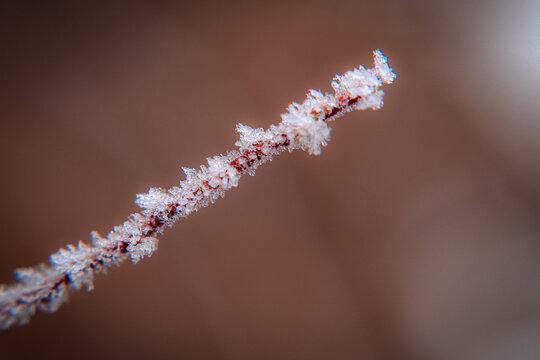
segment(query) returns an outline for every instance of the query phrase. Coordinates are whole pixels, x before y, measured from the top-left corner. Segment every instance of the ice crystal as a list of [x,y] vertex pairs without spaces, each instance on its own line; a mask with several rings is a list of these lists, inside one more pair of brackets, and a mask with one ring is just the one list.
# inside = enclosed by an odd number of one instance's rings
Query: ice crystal
[[17,283],[9,286],[0,285],[0,328],[5,329],[13,325],[27,323],[37,309],[47,312],[54,312],[67,300],[68,290],[77,290],[83,287],[92,291],[94,275],[103,272],[112,265],[118,265],[128,257],[135,263],[145,257],[151,256],[157,248],[156,235],[162,233],[165,227],[224,196],[225,191],[237,186],[242,174],[254,175],[256,168],[282,152],[301,149],[317,156],[330,139],[330,128],[327,123],[350,111],[369,108],[378,109],[383,105],[384,92],[380,89],[382,85],[392,83],[396,76],[381,51],[375,50],[374,55],[374,68],[368,69],[361,66],[342,75],[338,75],[332,80],[333,95],[310,89],[303,103],[292,103],[281,116],[282,121],[266,130],[238,124],[236,128],[241,137],[236,143],[237,149],[207,159],[207,165],[202,165],[200,169],[182,168],[186,179],[170,189],[152,188],[146,193],[136,195],[136,203],[143,211],[129,216],[125,222],[115,227],[104,238],[96,232],[91,232],[91,246],[79,242],[77,246],[69,245],[50,256],[50,265],[39,265],[33,268],[22,268],[15,271]]

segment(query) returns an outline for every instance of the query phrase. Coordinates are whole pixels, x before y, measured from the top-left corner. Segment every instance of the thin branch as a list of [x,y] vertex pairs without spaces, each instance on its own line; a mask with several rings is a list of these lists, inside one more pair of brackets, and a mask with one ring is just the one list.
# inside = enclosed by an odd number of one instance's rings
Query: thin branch
[[374,54],[374,67],[370,69],[361,67],[335,77],[332,83],[335,94],[325,94],[311,89],[302,105],[293,102],[282,116],[282,121],[266,130],[254,129],[242,124],[237,124],[237,130],[240,134],[240,140],[235,143],[238,149],[207,159],[207,165],[202,165],[199,170],[184,168],[186,179],[170,189],[152,188],[146,193],[136,195],[136,204],[143,209],[140,213],[134,213],[122,224],[116,227],[104,237],[95,232],[91,232],[91,246],[80,242],[77,246],[69,245],[50,256],[50,265],[41,264],[36,267],[15,269],[15,275],[18,282],[10,286],[0,285],[0,329],[6,329],[13,325],[26,324],[38,309],[45,312],[54,312],[68,300],[68,290],[78,290],[82,287],[92,291],[94,275],[105,271],[113,265],[118,265],[129,257],[135,263],[144,257],[150,256],[157,248],[156,236],[180,218],[185,217],[214,202],[228,190],[237,186],[242,174],[254,175],[256,168],[286,150],[290,151],[301,149],[317,156],[330,139],[329,122],[352,110],[377,109],[383,105],[383,91],[379,88],[384,84],[392,83],[396,76],[388,65],[386,57],[378,49]]

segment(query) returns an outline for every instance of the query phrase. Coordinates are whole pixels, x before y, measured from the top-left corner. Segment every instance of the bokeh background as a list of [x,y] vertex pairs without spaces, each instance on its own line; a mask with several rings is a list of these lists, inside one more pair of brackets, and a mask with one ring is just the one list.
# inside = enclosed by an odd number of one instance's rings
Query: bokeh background
[[83,239],[94,229],[104,234],[135,210],[134,195],[152,186],[171,187],[182,178],[179,165],[197,167],[209,156],[234,148],[236,122],[265,127],[279,121],[279,115],[290,101],[301,101],[309,87],[329,91],[331,77],[360,64],[372,65],[372,49],[382,48],[400,77],[387,89],[386,105],[380,111],[354,112],[333,124],[332,141],[319,158],[300,152],[283,155],[245,179],[225,199],[179,223],[162,237],[156,255],[134,266],[127,263],[96,280],[96,291],[76,293],[57,314],[38,314],[29,325],[0,333],[0,358],[9,359],[540,359],[540,346],[540,12],[539,1],[399,1],[288,1],[264,2],[63,1],[2,3],[0,10],[0,169],[0,282],[10,283],[13,268],[38,264],[59,247]]

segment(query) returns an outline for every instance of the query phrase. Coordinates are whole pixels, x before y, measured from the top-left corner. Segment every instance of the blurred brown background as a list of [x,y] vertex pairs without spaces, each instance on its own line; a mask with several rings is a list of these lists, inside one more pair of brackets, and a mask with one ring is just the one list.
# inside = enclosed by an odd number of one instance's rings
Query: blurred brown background
[[303,153],[285,154],[243,181],[225,199],[181,222],[163,236],[156,255],[134,266],[127,263],[97,279],[95,292],[73,294],[71,302],[54,315],[38,314],[29,325],[0,333],[1,359],[540,359],[540,353],[540,38],[539,1],[335,1],[296,2],[16,2],[1,5],[0,106],[1,125],[0,282],[11,282],[13,268],[37,264],[61,246],[84,239],[93,228],[104,234],[135,210],[134,195],[152,186],[171,187],[181,180],[180,165],[196,167],[209,156],[234,148],[236,122],[266,127],[279,121],[279,115],[290,101],[301,101],[308,88],[330,90],[330,77],[362,63],[371,66],[373,49],[382,48],[400,77],[387,89],[386,105],[380,111],[354,112],[333,124],[333,140],[318,158]]

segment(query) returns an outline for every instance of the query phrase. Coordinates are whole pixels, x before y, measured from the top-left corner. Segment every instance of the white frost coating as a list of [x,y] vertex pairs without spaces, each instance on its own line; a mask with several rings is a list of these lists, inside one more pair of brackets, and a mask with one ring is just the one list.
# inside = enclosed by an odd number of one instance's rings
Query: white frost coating
[[92,291],[94,274],[102,273],[111,265],[118,265],[128,257],[134,262],[151,255],[157,248],[156,235],[161,234],[166,226],[171,226],[175,221],[192,213],[224,196],[225,191],[237,186],[242,174],[254,175],[256,168],[286,150],[302,149],[317,156],[330,139],[330,128],[327,123],[350,111],[369,108],[376,109],[382,107],[384,92],[379,88],[384,84],[392,83],[396,76],[381,51],[375,50],[374,55],[374,68],[368,69],[361,66],[342,75],[337,75],[331,83],[335,94],[324,94],[316,90],[310,90],[303,104],[292,103],[281,116],[282,121],[266,130],[259,128],[255,129],[239,123],[236,129],[241,135],[235,145],[239,148],[207,159],[207,165],[203,165],[198,169],[182,168],[187,178],[171,189],[151,188],[147,193],[136,195],[136,204],[142,208],[141,212],[130,215],[124,223],[115,227],[104,238],[96,232],[91,232],[91,246],[80,242],[75,246],[70,245],[50,256],[50,265],[39,265],[33,268],[22,268],[15,271],[17,283],[9,286],[0,285],[0,329],[6,329],[13,325],[26,324],[37,309],[47,312],[54,312],[67,300],[68,290],[77,290],[83,287]]

